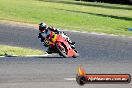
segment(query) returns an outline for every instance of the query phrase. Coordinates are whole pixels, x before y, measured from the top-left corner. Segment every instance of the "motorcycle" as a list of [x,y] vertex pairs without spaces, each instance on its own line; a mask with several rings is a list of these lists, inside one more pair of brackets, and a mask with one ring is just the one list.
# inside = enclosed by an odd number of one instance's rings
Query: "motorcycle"
[[64,57],[65,58],[70,57],[77,58],[78,57],[78,53],[76,49],[75,50],[75,46],[74,48],[70,43],[68,43],[67,39],[63,38],[62,35],[57,34],[51,31],[49,36],[47,36],[49,37],[44,39],[45,44],[46,42],[48,46],[49,44],[49,48],[51,52],[52,50],[52,53],[58,53],[59,55]]

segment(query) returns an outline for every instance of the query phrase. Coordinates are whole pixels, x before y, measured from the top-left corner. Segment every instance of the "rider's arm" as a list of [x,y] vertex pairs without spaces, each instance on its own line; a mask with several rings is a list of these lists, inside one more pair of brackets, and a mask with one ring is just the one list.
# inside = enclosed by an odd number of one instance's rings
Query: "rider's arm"
[[46,36],[44,39],[43,34],[45,33],[39,33],[38,38],[39,39],[41,44],[46,47],[48,47],[49,46],[47,41],[46,40]]
[[39,33],[38,37],[42,43],[43,41],[44,43],[44,40],[41,34],[42,33]]
[[58,29],[52,27],[48,27],[49,30],[54,32],[54,33],[62,35],[63,33],[66,37],[67,35],[65,32],[61,31]]
[[52,27],[48,27],[49,30],[52,31],[57,34],[60,34],[61,31],[58,29]]

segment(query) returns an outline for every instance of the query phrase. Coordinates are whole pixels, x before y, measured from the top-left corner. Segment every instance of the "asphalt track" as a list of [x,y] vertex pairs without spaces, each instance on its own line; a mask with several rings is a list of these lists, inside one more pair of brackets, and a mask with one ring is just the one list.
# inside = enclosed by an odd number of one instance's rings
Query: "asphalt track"
[[[57,55],[48,56],[42,57],[6,57],[0,58],[0,88],[80,88],[80,87],[76,82],[74,79],[76,75],[77,68],[80,64],[81,65],[86,69],[87,73],[102,73],[106,73],[110,74],[111,73],[115,74],[126,73],[132,75],[132,38],[114,36],[100,35],[96,35],[85,33],[71,32],[67,32],[67,33],[71,38],[73,40],[76,42],[76,46],[80,54],[80,57],[76,58],[63,58]],[[0,44],[10,45],[23,47],[35,49],[42,49],[37,39],[38,30],[33,26],[22,25],[18,24],[8,24],[0,23]],[[86,88],[132,88],[132,83],[128,84],[87,84],[82,87]],[[68,78],[73,78],[70,80],[65,80]]]

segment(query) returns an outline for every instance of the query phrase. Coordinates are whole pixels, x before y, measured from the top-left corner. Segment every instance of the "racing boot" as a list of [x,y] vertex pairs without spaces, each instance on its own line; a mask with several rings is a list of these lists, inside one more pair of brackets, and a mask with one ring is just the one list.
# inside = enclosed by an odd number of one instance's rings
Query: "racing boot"
[[76,44],[74,43],[76,42],[72,42],[68,36],[67,38],[68,42],[72,45]]
[[67,40],[69,44],[70,44],[73,49],[76,47],[74,46],[75,44],[75,42],[72,42],[69,38],[68,36]]
[[75,49],[75,42],[69,42],[71,46],[71,48]]

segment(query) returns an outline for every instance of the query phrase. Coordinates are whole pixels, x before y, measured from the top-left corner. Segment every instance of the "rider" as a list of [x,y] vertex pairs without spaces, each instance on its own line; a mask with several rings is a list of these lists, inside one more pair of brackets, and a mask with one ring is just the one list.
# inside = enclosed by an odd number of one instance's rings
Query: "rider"
[[49,44],[48,46],[46,42],[44,42],[44,38],[48,38],[50,34],[50,31],[53,31],[54,33],[62,35],[62,37],[66,38],[67,40],[71,45],[72,46],[74,47],[75,42],[72,42],[69,38],[66,33],[63,32],[58,29],[52,27],[48,27],[45,23],[41,22],[39,25],[39,36],[38,37],[43,45],[44,46],[49,48],[45,51],[49,54],[53,53],[52,52],[50,49]]

